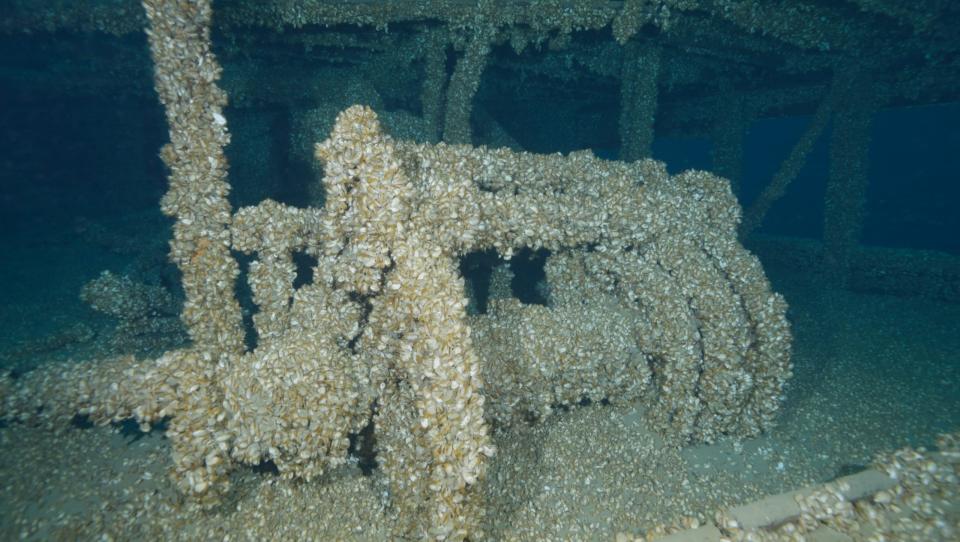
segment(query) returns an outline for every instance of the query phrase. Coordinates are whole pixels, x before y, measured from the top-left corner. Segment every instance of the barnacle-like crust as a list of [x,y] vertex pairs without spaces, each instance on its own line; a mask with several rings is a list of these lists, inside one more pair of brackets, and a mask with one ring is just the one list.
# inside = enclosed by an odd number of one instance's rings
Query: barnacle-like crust
[[[651,423],[680,442],[713,439],[722,434],[752,435],[771,426],[789,370],[789,335],[783,299],[771,291],[759,263],[736,240],[739,209],[726,181],[699,171],[670,176],[658,161],[610,162],[581,151],[565,156],[396,140],[385,134],[372,108],[353,105],[339,114],[328,138],[315,147],[323,168],[324,207],[300,209],[268,200],[233,212],[227,200],[225,95],[216,85],[220,70],[209,44],[210,5],[207,1],[146,0],[158,93],[167,110],[171,142],[162,152],[171,174],[162,209],[175,219],[171,256],[182,271],[186,301],[182,317],[194,344],[152,360],[120,358],[101,363],[62,364],[35,371],[0,389],[4,417],[50,421],[80,413],[101,422],[133,417],[145,426],[167,418],[175,481],[188,494],[212,504],[227,487],[227,475],[235,465],[272,460],[284,477],[316,478],[348,460],[349,435],[374,422],[380,463],[396,519],[396,537],[478,540],[484,507],[479,489],[491,454],[490,428],[546,416],[555,407],[584,401],[648,401]],[[464,279],[458,273],[458,259],[469,252],[494,250],[507,261],[521,248],[547,249],[545,305],[525,305],[511,295],[509,268],[499,268],[487,312],[467,317]],[[461,81],[451,81],[451,93],[466,92],[461,102],[448,102],[446,137],[463,141],[469,139],[468,112],[450,110],[468,105],[492,35],[480,31],[468,41]],[[248,346],[233,285],[239,269],[231,249],[253,256],[247,278],[258,310],[253,317],[255,342]],[[296,287],[295,252],[316,258],[310,283]]]
[[[102,422],[132,416],[147,425],[169,416],[175,477],[184,490],[214,503],[233,464],[272,460],[284,476],[311,479],[346,461],[350,435],[374,420],[381,465],[396,515],[396,535],[461,539],[478,536],[483,509],[478,488],[492,450],[488,429],[544,417],[556,406],[577,404],[584,400],[648,401],[651,423],[679,442],[711,440],[722,434],[753,435],[771,426],[789,372],[789,336],[783,299],[771,291],[758,261],[736,242],[739,209],[725,181],[701,171],[668,176],[662,164],[646,159],[632,163],[602,161],[588,152],[546,156],[445,144],[431,145],[397,141],[384,134],[374,111],[356,105],[340,113],[330,137],[316,147],[325,169],[326,206],[322,209],[297,209],[268,200],[235,212],[228,224],[233,249],[255,255],[248,278],[259,311],[255,316],[256,348],[227,355],[200,345],[169,353],[154,362],[123,359],[100,365],[60,366],[28,375],[4,398],[6,415],[49,418],[81,411]],[[469,316],[457,259],[467,252],[494,249],[507,259],[522,247],[550,249],[546,265],[546,305],[525,305],[510,294],[510,269],[499,267],[486,314]],[[294,288],[296,250],[317,257],[311,283]],[[57,393],[59,404],[38,414],[30,401],[50,401]],[[222,305],[208,306],[213,318]]]

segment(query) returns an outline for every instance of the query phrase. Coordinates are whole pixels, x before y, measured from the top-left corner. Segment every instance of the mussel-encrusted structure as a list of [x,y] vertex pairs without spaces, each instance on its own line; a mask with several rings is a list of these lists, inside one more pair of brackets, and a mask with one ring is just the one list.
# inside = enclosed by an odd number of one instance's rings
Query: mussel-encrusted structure
[[[477,537],[483,506],[478,488],[491,455],[490,428],[544,415],[557,406],[585,400],[647,401],[651,423],[676,441],[709,441],[723,434],[752,436],[770,426],[790,372],[790,337],[783,298],[772,292],[759,263],[736,240],[740,209],[725,180],[697,170],[673,176],[657,161],[614,162],[583,152],[563,156],[394,140],[383,132],[375,112],[361,105],[345,109],[315,153],[323,165],[326,200],[323,208],[296,208],[269,200],[233,211],[227,199],[225,93],[216,85],[221,71],[210,47],[208,2],[151,0],[145,2],[158,93],[166,109],[171,141],[161,153],[171,175],[162,210],[176,220],[170,255],[182,272],[186,300],[183,315],[193,345],[150,361],[125,358],[102,362],[48,366],[25,375],[4,395],[6,417],[56,419],[80,413],[102,422],[133,417],[144,425],[166,419],[174,453],[174,476],[183,490],[211,503],[226,489],[226,474],[236,465],[272,460],[283,475],[310,479],[347,460],[349,436],[374,423],[379,458],[398,517],[397,536],[449,538]],[[491,299],[487,313],[467,316],[465,283],[458,270],[458,258],[475,251],[497,251],[505,260],[524,247],[547,250],[547,305],[526,305],[514,298]],[[256,255],[246,276],[259,312],[253,317],[257,346],[245,347],[242,314],[233,289],[240,269],[231,250]],[[316,259],[310,282],[296,288],[295,252],[304,252]]]

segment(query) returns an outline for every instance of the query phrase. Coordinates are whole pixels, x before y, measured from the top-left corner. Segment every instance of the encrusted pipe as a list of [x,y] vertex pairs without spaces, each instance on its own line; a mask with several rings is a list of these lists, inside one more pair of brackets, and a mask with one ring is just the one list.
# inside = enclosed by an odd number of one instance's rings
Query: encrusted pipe
[[183,274],[183,285],[186,298],[182,316],[195,346],[218,357],[238,353],[244,348],[241,311],[234,295],[234,282],[239,272],[237,263],[230,253],[230,235],[231,207],[227,198],[230,188],[227,178],[227,161],[223,150],[230,140],[223,111],[228,96],[217,85],[221,69],[211,49],[210,32],[211,11],[210,0],[145,0],[143,4],[149,21],[147,32],[154,67],[156,91],[164,107],[169,128],[170,142],[162,148],[161,156],[169,169],[169,188],[161,203],[163,212],[175,219],[170,256]]

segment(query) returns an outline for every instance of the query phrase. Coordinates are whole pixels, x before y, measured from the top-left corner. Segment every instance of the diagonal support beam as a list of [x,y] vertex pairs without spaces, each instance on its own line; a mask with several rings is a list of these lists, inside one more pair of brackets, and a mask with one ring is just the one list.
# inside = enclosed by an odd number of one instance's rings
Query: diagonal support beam
[[740,227],[740,239],[748,237],[761,226],[771,206],[782,197],[791,183],[796,179],[814,145],[826,127],[843,94],[847,92],[850,85],[849,78],[841,75],[836,75],[827,95],[823,98],[806,130],[797,142],[770,182],[746,211]]

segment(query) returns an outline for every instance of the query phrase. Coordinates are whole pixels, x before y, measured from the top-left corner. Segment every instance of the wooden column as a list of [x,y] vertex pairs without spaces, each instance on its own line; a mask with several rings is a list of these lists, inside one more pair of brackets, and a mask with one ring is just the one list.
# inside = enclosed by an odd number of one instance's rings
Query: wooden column
[[424,79],[421,94],[422,115],[425,120],[430,131],[430,141],[435,141],[439,139],[443,123],[444,103],[444,93],[448,81],[447,72],[447,40],[444,32],[435,31],[430,35],[424,57]]
[[470,37],[463,55],[458,61],[450,80],[447,92],[445,121],[443,136],[444,141],[451,143],[470,144],[472,137],[470,122],[473,99],[476,93],[490,53],[490,45],[494,32],[493,27],[482,26]]
[[731,184],[731,189],[735,195],[739,193],[743,164],[743,143],[746,128],[749,124],[749,120],[745,118],[746,110],[743,97],[732,89],[728,88],[723,90],[718,102],[713,133],[712,150],[713,172],[729,180]]
[[867,173],[872,120],[876,105],[865,76],[859,76],[835,113],[830,140],[830,168],[825,200],[823,237],[825,252],[825,263],[835,274],[840,286],[847,284],[852,255],[859,243],[862,233],[865,214],[868,179]]
[[658,96],[658,84],[662,53],[659,47],[642,43],[632,40],[625,44],[621,72],[621,102],[620,125],[621,149],[620,160],[632,161],[651,156],[651,149],[654,136],[654,127]]

